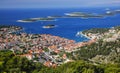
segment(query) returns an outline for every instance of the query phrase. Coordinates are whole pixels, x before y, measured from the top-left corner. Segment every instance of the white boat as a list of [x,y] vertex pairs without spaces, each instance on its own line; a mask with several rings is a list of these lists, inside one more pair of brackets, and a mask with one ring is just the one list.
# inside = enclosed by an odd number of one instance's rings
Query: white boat
[[77,32],[76,35],[76,36],[80,36],[81,34],[81,32]]

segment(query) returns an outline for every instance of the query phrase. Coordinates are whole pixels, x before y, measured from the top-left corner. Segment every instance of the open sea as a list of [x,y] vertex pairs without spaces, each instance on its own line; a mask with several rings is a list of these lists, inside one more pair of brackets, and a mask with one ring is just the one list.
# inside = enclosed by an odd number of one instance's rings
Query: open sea
[[[62,37],[69,39],[74,40],[77,42],[87,41],[88,39],[86,37],[80,36],[76,36],[76,34],[78,31],[82,31],[87,29],[96,28],[107,28],[120,25],[120,14],[117,14],[113,16],[109,16],[102,18],[90,18],[86,19],[78,18],[56,18],[56,21],[40,21],[27,23],[17,22],[15,21],[20,20],[30,18],[45,17],[55,15],[64,16],[64,13],[77,12],[84,12],[91,13],[102,14],[106,12],[107,11],[106,8],[64,8],[66,9],[62,8],[60,9],[55,8],[51,9],[39,9],[35,8],[37,9],[0,9],[0,25],[13,25],[22,26],[24,28],[24,32],[28,33],[39,34],[49,34]],[[47,24],[53,24],[57,26],[57,27],[49,29],[47,29],[41,28],[45,25],[49,25]],[[108,8],[111,10],[116,10],[120,9],[120,7],[115,7],[117,8]]]

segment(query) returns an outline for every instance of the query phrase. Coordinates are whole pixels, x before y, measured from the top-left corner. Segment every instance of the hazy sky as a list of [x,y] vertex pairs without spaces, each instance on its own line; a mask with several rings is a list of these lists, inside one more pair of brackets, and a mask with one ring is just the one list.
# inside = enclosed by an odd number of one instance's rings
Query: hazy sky
[[0,0],[0,8],[55,8],[60,7],[62,8],[65,7],[63,8],[70,7],[68,8],[73,7],[94,7],[109,6],[116,6],[120,7],[120,0]]

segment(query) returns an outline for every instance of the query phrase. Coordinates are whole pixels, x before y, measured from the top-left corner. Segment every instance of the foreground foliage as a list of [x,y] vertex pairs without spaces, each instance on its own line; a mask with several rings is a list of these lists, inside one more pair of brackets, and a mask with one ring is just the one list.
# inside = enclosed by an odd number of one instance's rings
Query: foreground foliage
[[67,63],[57,67],[58,68],[50,68],[46,67],[39,63],[37,63],[30,61],[25,58],[20,57],[16,56],[14,56],[14,54],[10,51],[6,50],[2,50],[1,52],[0,50],[0,73],[18,73],[16,72],[21,73],[116,73],[120,72],[120,64],[116,64],[112,65],[112,64],[99,65],[95,65],[88,63],[84,61],[76,61]]

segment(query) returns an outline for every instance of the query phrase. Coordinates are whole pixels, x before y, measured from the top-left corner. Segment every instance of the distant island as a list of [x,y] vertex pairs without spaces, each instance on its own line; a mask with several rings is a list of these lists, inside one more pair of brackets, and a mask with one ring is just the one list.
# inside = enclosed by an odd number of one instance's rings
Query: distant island
[[24,19],[22,20],[17,20],[17,22],[34,22],[38,20],[33,19]]
[[56,26],[52,24],[47,25],[43,26],[43,28],[54,28]]
[[120,14],[120,10],[110,10],[112,11],[108,10],[106,12],[102,14],[92,13],[80,12],[76,12],[64,13],[64,15],[63,16],[59,15],[56,15],[44,17],[32,18],[25,19],[19,20],[16,21],[19,22],[26,22],[24,23],[30,22],[43,21],[56,21],[56,18],[80,18],[84,19],[93,18],[102,18],[108,16],[112,16],[118,14]]
[[113,10],[108,10],[108,12],[107,10],[105,14],[102,15],[108,16],[112,16],[118,14],[120,14],[120,10],[115,10],[111,11]]
[[66,17],[75,17],[88,18],[99,18],[104,16],[102,15],[100,15],[91,13],[79,12],[72,12],[70,13],[65,13]]
[[66,16],[54,15],[52,16],[48,16],[48,18],[64,18]]
[[53,18],[48,18],[50,17],[45,18],[41,17],[42,18],[32,18],[20,20],[17,20],[17,22],[29,22],[42,21],[55,21],[55,19]]
[[69,19],[69,17],[82,18],[102,18],[108,16],[112,16],[118,14],[120,14],[120,10],[110,10],[112,11],[108,10],[104,13],[102,14],[91,13],[81,12],[75,12],[65,13],[66,17],[68,17]]

